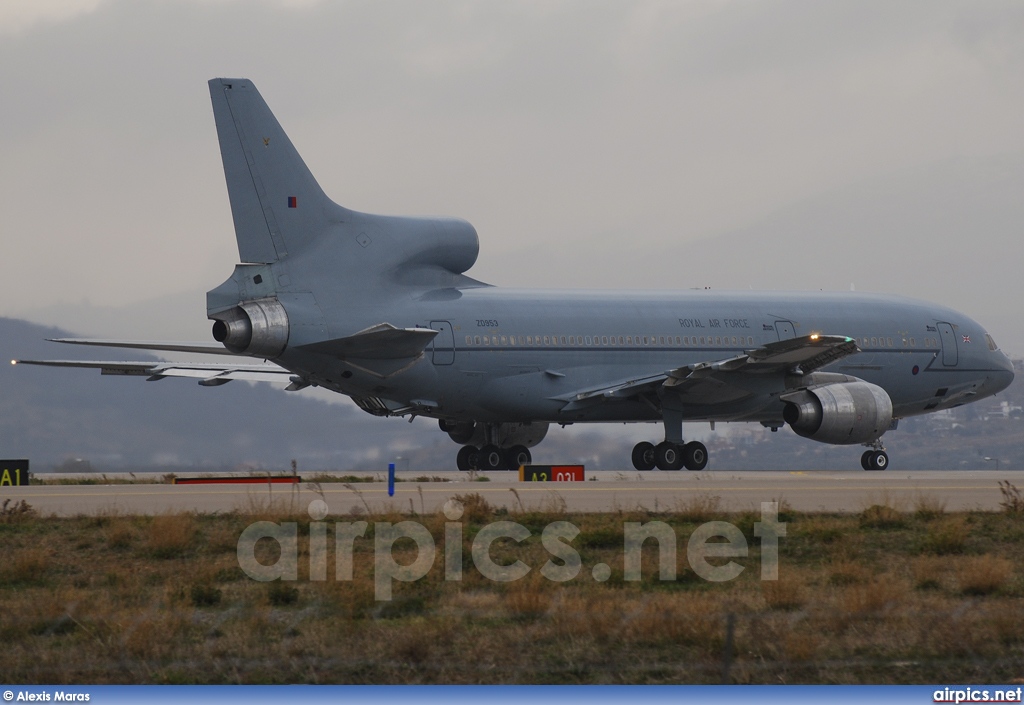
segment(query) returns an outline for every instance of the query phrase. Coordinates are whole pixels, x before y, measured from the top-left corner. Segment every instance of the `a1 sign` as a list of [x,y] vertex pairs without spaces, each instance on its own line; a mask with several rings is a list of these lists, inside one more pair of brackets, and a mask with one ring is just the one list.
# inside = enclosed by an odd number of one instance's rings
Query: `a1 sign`
[[29,459],[15,459],[13,460],[0,460],[0,487],[11,486],[29,485]]
[[551,482],[571,482],[584,480],[584,465],[525,465],[520,467],[519,476],[520,481]]

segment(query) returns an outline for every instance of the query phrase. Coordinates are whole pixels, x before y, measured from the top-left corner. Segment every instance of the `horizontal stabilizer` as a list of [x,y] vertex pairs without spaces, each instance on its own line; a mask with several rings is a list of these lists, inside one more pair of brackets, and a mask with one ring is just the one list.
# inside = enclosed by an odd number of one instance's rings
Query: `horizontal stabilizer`
[[293,373],[274,364],[242,365],[228,366],[213,364],[190,364],[154,361],[92,361],[70,360],[13,360],[11,364],[23,364],[56,367],[91,368],[100,370],[102,375],[129,376],[144,376],[152,380],[174,377],[194,378],[205,386],[213,386],[214,382],[221,383],[233,380],[240,380],[284,383],[293,382]]
[[343,359],[380,360],[400,360],[418,357],[437,335],[438,331],[425,328],[398,328],[388,323],[381,323],[346,337],[305,345],[302,349]]
[[57,339],[47,339],[51,342],[80,345],[123,348],[156,351],[164,351],[239,356],[225,348],[223,344],[214,342],[135,341],[100,339],[82,339],[61,338]]

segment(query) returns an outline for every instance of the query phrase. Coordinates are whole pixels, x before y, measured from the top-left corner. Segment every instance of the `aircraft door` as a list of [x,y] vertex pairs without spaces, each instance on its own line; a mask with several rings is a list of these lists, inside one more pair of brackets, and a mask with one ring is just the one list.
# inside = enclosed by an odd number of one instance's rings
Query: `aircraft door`
[[430,328],[439,331],[433,342],[432,360],[434,365],[450,365],[454,363],[455,347],[452,325],[446,321],[431,321]]
[[790,321],[779,320],[775,322],[775,328],[780,341],[795,338],[795,333],[794,324]]
[[940,333],[942,349],[942,360],[944,366],[956,366],[958,363],[958,349],[957,345],[956,334],[951,324],[941,322],[936,324]]

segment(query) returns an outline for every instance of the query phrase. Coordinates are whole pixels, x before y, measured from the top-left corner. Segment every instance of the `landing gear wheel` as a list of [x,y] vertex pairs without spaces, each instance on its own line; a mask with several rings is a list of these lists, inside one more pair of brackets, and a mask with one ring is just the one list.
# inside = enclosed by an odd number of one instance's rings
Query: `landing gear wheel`
[[477,457],[478,451],[474,446],[469,445],[461,447],[457,455],[457,466],[460,471],[467,471],[475,469],[478,461]]
[[870,464],[873,451],[865,451],[861,457],[861,463],[862,469],[866,471],[871,469]]
[[868,467],[869,470],[877,470],[881,471],[887,469],[889,462],[888,454],[884,451],[870,451],[867,455],[869,456]]
[[709,459],[709,455],[706,446],[699,442],[694,441],[686,444],[682,450],[683,464],[688,470],[695,471],[703,470],[707,466]]
[[508,470],[517,471],[521,466],[530,464],[532,460],[530,452],[525,446],[517,445],[505,451],[505,465]]
[[478,469],[483,470],[499,470],[503,468],[504,463],[504,459],[500,450],[496,445],[486,445],[478,452]]
[[659,470],[669,470],[673,471],[680,470],[683,466],[683,455],[679,446],[674,443],[665,441],[655,446],[655,463]]
[[653,444],[645,441],[637,444],[632,451],[632,463],[635,469],[639,471],[649,471],[655,468],[655,448]]

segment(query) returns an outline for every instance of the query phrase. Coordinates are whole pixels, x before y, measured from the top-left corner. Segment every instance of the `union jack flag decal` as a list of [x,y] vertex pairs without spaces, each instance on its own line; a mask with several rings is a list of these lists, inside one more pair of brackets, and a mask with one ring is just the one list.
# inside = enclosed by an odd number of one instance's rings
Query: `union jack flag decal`
[[971,339],[969,335],[962,335],[963,344],[964,343],[971,343]]

